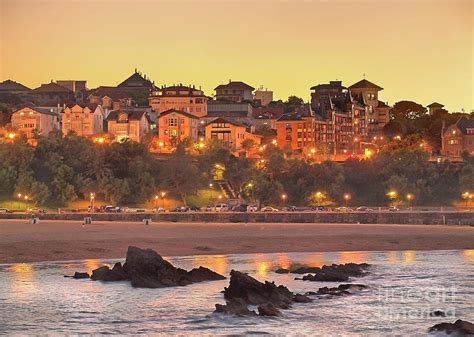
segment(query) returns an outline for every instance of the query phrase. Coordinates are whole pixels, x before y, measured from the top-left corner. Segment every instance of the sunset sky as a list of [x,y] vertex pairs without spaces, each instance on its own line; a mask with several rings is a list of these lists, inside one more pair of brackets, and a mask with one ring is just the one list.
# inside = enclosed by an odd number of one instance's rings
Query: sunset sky
[[380,98],[391,103],[404,99],[414,100],[424,105],[437,101],[444,104],[451,111],[474,109],[473,65],[474,7],[472,0],[342,0],[274,1],[264,0],[244,1],[62,0],[0,0],[0,80],[12,79],[34,88],[53,79],[86,79],[90,89],[99,85],[116,85],[127,77],[137,68],[155,81],[157,85],[179,83],[200,85],[208,95],[213,95],[213,87],[230,79],[243,81],[255,87],[263,86],[273,90],[277,99],[294,94],[309,100],[310,86],[338,79],[348,86],[361,79],[364,73],[367,79],[383,87]]

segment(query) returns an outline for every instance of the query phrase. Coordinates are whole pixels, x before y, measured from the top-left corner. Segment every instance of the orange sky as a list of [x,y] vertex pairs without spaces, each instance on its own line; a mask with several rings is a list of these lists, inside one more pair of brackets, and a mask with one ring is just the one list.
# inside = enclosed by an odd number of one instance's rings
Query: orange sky
[[177,83],[201,85],[208,95],[212,95],[214,87],[231,79],[244,81],[256,87],[262,85],[274,90],[276,98],[287,98],[291,93],[309,99],[309,86],[340,78],[347,86],[364,77],[386,89],[381,94],[381,99],[391,104],[402,99],[414,100],[425,105],[434,101],[443,102],[450,111],[474,109],[473,89],[474,21],[473,0],[333,0],[281,1],[259,0],[230,1],[78,0],[0,0],[0,80],[13,79],[31,87],[56,79],[87,79],[89,88],[101,85],[115,85],[131,74],[136,66],[159,85]]

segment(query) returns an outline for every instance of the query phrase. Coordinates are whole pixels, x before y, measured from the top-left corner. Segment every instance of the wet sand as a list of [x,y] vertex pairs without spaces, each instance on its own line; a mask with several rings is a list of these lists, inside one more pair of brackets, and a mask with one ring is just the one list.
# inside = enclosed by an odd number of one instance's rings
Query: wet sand
[[30,225],[24,220],[0,220],[0,263],[77,260],[99,258],[120,258],[125,256],[126,249],[130,245],[153,249],[165,256],[215,254],[296,252],[355,251],[420,250],[474,249],[474,227],[464,226],[421,225],[355,224],[254,224],[228,223],[224,224],[170,223],[156,223],[146,226],[140,223],[120,222],[98,222],[82,227],[81,221],[42,221],[35,225]]

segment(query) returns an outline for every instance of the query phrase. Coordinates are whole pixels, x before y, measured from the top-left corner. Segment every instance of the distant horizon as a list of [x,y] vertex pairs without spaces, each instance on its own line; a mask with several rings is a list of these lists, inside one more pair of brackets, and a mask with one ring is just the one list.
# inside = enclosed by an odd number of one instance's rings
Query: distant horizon
[[51,81],[69,79],[86,80],[88,87],[115,86],[131,75],[136,68],[160,86],[176,83],[193,84],[211,96],[214,87],[232,80],[245,82],[256,88],[263,87],[273,91],[275,100],[286,100],[291,94],[309,100],[311,86],[340,79],[346,87],[364,78],[384,88],[378,99],[391,105],[398,101],[409,99],[425,106],[435,101],[445,105],[446,110],[471,112],[474,108],[473,64],[474,46],[474,6],[471,0],[415,0],[408,2],[357,0],[281,2],[255,1],[230,1],[216,2],[141,0],[106,1],[0,0],[0,81],[10,79],[32,88]]

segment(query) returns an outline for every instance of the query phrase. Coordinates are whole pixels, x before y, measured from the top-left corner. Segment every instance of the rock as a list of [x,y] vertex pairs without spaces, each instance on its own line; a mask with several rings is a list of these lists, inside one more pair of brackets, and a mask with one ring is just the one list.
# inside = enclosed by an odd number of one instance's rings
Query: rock
[[352,263],[338,265],[334,264],[330,266],[323,265],[321,268],[317,267],[301,267],[295,270],[290,272],[299,274],[310,273],[310,274],[303,276],[302,280],[316,281],[325,282],[343,282],[348,281],[350,277],[360,277],[366,274],[365,270],[370,266],[365,263],[358,264]]
[[458,336],[474,336],[474,324],[470,322],[461,320],[457,320],[453,323],[440,323],[435,325],[428,330],[428,332],[442,331],[448,335],[454,333]]
[[239,316],[255,316],[256,312],[248,309],[248,306],[243,299],[239,299],[237,298],[235,299],[226,301],[226,305],[219,304],[215,304],[216,309],[215,312],[223,313],[228,314],[233,314]]
[[275,273],[282,274],[286,274],[290,272],[288,269],[282,268],[278,268],[280,269],[275,270]]
[[229,287],[225,288],[224,297],[227,300],[237,298],[243,299],[246,303],[255,305],[267,303],[271,303],[279,308],[287,308],[291,305],[293,293],[283,286],[277,286],[272,282],[268,282],[262,283],[246,274],[241,272],[232,270],[230,274],[231,275],[230,280]]
[[74,279],[89,279],[90,277],[90,275],[86,272],[75,272],[73,276],[71,277]]
[[192,281],[193,282],[211,281],[216,280],[221,280],[225,279],[225,277],[207,268],[200,266],[199,268],[195,268],[188,272],[188,275]]
[[348,295],[352,293],[351,291],[359,291],[367,288],[367,286],[362,284],[342,284],[337,287],[333,287],[329,288],[327,287],[323,287],[318,289],[317,294],[322,295],[333,295],[337,296]]
[[267,304],[262,304],[258,306],[258,312],[260,316],[281,316],[281,314],[280,310],[270,303],[265,303]]
[[295,302],[300,303],[305,303],[312,302],[312,299],[308,297],[305,295],[299,294],[295,294],[293,298],[291,299]]
[[430,313],[430,317],[445,317],[446,315],[443,311],[439,310],[436,310]]
[[94,270],[91,276],[91,280],[112,281],[119,281],[130,280],[132,287],[145,288],[158,288],[174,286],[183,286],[197,282],[226,279],[223,275],[218,274],[207,268],[201,267],[193,269],[189,272],[183,269],[175,267],[154,251],[150,249],[141,249],[136,247],[130,246],[127,251],[126,260],[123,267],[121,263],[116,263],[112,269],[107,266],[103,266]]

